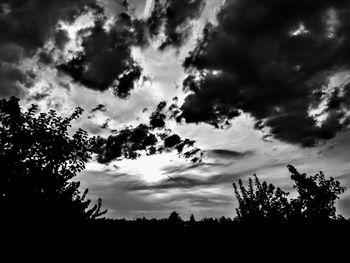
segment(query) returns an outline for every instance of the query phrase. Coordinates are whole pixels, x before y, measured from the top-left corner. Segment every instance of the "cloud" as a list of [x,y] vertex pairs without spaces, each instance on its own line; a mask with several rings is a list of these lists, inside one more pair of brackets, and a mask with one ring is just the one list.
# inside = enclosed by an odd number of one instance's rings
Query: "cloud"
[[232,197],[230,197],[223,195],[210,195],[212,196],[203,197],[197,196],[199,197],[192,197],[190,200],[190,204],[194,207],[207,207],[211,208],[211,209],[215,207],[222,206],[230,204],[232,205],[233,203],[234,202]]
[[198,171],[199,171],[204,174],[204,173],[208,173],[208,170],[212,168],[219,169],[226,166],[229,166],[230,164],[221,163],[217,162],[201,162],[199,163],[195,163],[191,165],[174,165],[167,167],[163,169],[163,172],[170,176],[178,176],[182,174],[194,173],[198,173]]
[[[135,159],[139,157],[143,154],[152,155],[159,154],[168,151],[176,150],[180,156],[190,160],[194,163],[199,163],[202,159],[202,154],[201,150],[195,147],[195,141],[187,139],[182,139],[178,134],[171,134],[171,131],[165,127],[165,123],[161,125],[155,125],[160,122],[154,122],[159,117],[157,117],[167,104],[164,103],[160,103],[155,111],[150,115],[150,124],[141,124],[136,127],[128,126],[120,130],[112,130],[113,135],[110,135],[107,139],[100,136],[92,138],[93,151],[97,156],[97,161],[103,164],[107,164],[113,161],[123,159],[121,158],[131,159]],[[105,129],[109,129],[109,124],[110,120],[108,119],[100,128]],[[104,105],[100,104],[94,109],[95,111],[104,109]]]
[[90,199],[94,200],[98,197],[102,198],[104,208],[109,210],[109,215],[115,218],[126,217],[130,218],[146,216],[149,217],[165,217],[169,215],[171,211],[177,210],[181,207],[181,213],[193,213],[200,217],[201,208],[205,209],[208,208],[212,209],[216,208],[221,211],[216,213],[221,216],[223,211],[227,210],[226,205],[232,206],[233,200],[233,195],[226,195],[202,191],[174,191],[170,192],[166,191],[138,191],[128,190],[133,187],[142,183],[142,181],[136,177],[131,176],[130,174],[126,175],[117,173],[107,174],[103,171],[99,172],[85,172],[79,179],[82,183],[82,187],[88,187],[90,191],[88,194]]
[[76,81],[91,89],[105,91],[111,87],[115,95],[121,98],[126,98],[130,95],[130,91],[135,87],[135,82],[139,80],[142,74],[142,69],[133,58],[131,48],[136,45],[141,46],[147,43],[145,36],[144,28],[140,21],[134,19],[125,12],[118,14],[113,25],[106,29],[107,17],[99,15],[95,17],[96,21],[94,26],[80,31],[78,35],[82,42],[83,52],[67,63],[58,66],[58,69],[68,74]]
[[254,174],[255,170],[251,169],[246,170],[235,173],[221,173],[213,175],[203,178],[200,176],[187,175],[175,176],[168,176],[168,178],[154,184],[150,184],[141,182],[129,186],[129,191],[154,191],[170,189],[192,189],[200,187],[200,188],[220,185],[225,184],[229,185],[245,176]]
[[192,20],[199,18],[203,10],[204,10],[205,2],[204,0],[155,0],[153,10],[147,22],[151,36],[158,36],[161,32],[164,26],[165,41],[161,44],[160,49],[164,49],[169,46],[173,46],[178,47],[182,46],[189,36],[192,29],[190,24]]
[[31,84],[30,80],[26,74],[21,70],[14,66],[7,64],[2,64],[0,61],[0,97],[6,97],[13,96],[22,97],[25,93],[25,91],[21,88],[24,86],[30,86]]
[[9,96],[11,95],[22,96],[24,92],[23,88],[30,86],[26,80],[27,73],[20,68],[20,63],[22,59],[33,56],[39,48],[43,47],[47,40],[55,36],[57,46],[63,46],[65,39],[64,32],[56,30],[58,21],[72,22],[75,18],[89,7],[94,5],[95,0],[54,0],[50,1],[40,0],[24,0],[20,1],[10,0],[8,1],[1,1],[0,6],[0,80],[1,84],[0,91],[0,96]]
[[94,152],[98,154],[97,160],[101,163],[108,163],[114,160],[117,160],[123,157],[131,159],[134,159],[140,156],[139,151],[148,151],[148,154],[154,154],[155,150],[154,147],[158,141],[155,135],[150,132],[149,128],[145,125],[140,125],[135,128],[131,128],[127,127],[118,132],[116,135],[112,135],[105,139],[101,137],[95,138],[95,147]]
[[[178,46],[182,45],[190,31],[189,21],[200,15],[204,1],[200,0],[191,1],[187,0],[175,1],[168,0],[156,2],[154,10],[150,18],[138,19],[133,10],[129,9],[127,2],[117,4],[110,1],[84,0],[54,0],[49,2],[42,0],[30,0],[19,1],[9,0],[0,5],[0,29],[2,33],[0,37],[0,75],[2,82],[1,92],[2,96],[9,94],[20,95],[26,86],[22,83],[24,73],[20,64],[26,58],[32,58],[37,54],[39,62],[46,66],[55,66],[59,71],[67,74],[75,81],[91,89],[103,92],[110,88],[116,96],[124,99],[129,97],[130,93],[142,77],[142,68],[134,59],[132,53],[132,47],[143,47],[149,44],[150,36],[156,37],[161,32],[156,33],[152,26],[165,29],[166,40],[163,46],[167,45]],[[71,39],[72,35],[63,25],[71,25],[84,15],[93,16],[94,24],[78,31],[78,34]],[[70,41],[75,41],[80,50],[64,50]],[[16,71],[18,78],[14,78],[14,74],[7,78],[8,70]],[[152,21],[157,14],[162,18],[158,21]],[[112,8],[116,12],[111,12],[107,9]]]
[[264,131],[265,135],[290,143],[308,147],[316,145],[325,140],[330,139],[349,125],[349,86],[331,87],[329,78],[336,73],[350,69],[349,57],[350,33],[349,29],[350,3],[344,0],[330,1],[291,1],[227,0],[217,15],[217,25],[207,25],[196,47],[183,64],[190,74],[184,82],[184,89],[190,92],[181,108],[182,112],[181,117],[190,123],[206,122],[218,127],[245,112],[256,118],[256,128]]
[[84,11],[87,6],[91,6],[96,3],[92,0],[54,0],[50,1],[40,0],[26,0],[20,1],[11,0],[2,2],[0,9],[0,28],[2,33],[0,37],[0,43],[5,44],[9,43],[16,44],[23,48],[26,54],[34,52],[39,48],[43,46],[46,41],[56,33],[56,26],[59,21],[64,21],[71,22],[80,14]]
[[241,152],[236,151],[221,149],[212,149],[214,150],[209,150],[205,152],[208,154],[210,155],[208,156],[213,156],[215,157],[229,159],[240,159],[251,156],[255,153],[251,151]]
[[[145,124],[141,124],[135,128],[131,127],[126,127],[118,131],[114,131],[114,135],[110,135],[107,139],[100,136],[92,138],[93,151],[97,156],[97,162],[104,164],[108,164],[113,161],[120,160],[124,158],[129,159],[137,159],[143,154],[151,155],[160,154],[166,151],[171,151],[176,149],[179,155],[187,159],[191,159],[193,163],[201,162],[202,155],[200,149],[193,146],[195,142],[187,139],[182,139],[177,135],[171,135],[168,137],[164,138],[163,134],[159,134]],[[175,136],[178,139],[177,144],[169,144],[169,140]],[[108,129],[109,123],[109,119],[99,128]]]
[[67,31],[63,29],[59,29],[56,33],[54,37],[55,45],[58,49],[63,50],[65,46],[68,42],[70,39]]
[[158,128],[164,128],[166,124],[165,122],[166,118],[166,116],[163,112],[166,106],[166,102],[163,102],[159,103],[155,112],[153,112],[150,118],[150,125],[153,129]]
[[115,95],[121,98],[128,98],[131,92],[135,87],[136,83],[141,79],[143,70],[139,64],[134,60],[132,53],[132,47],[144,47],[149,45],[150,39],[157,37],[162,33],[160,29],[164,28],[165,41],[162,45],[162,49],[166,46],[181,46],[187,38],[190,32],[190,27],[188,22],[195,18],[199,17],[204,5],[204,0],[194,0],[196,1],[185,0],[177,1],[167,0],[165,1],[155,1],[154,8],[149,18],[143,19],[136,18],[131,9],[129,9],[127,2],[124,3],[125,11],[117,14],[114,18],[114,22],[110,23],[105,14],[106,11],[102,11],[95,16],[95,24],[93,27],[80,31],[78,35],[82,43],[83,51],[68,62],[58,66],[58,69],[64,72],[70,76],[76,81],[91,89],[98,90],[103,92],[108,89],[112,89]]
[[[3,2],[0,7],[0,29],[2,33],[0,37],[0,74],[3,85],[1,94],[8,94],[19,95],[25,86],[22,84],[23,78],[20,73],[27,74],[21,70],[21,62],[27,58],[32,58],[37,54],[40,62],[47,66],[56,66],[61,71],[66,73],[76,81],[91,89],[103,91],[112,88],[115,95],[122,98],[127,98],[142,74],[142,69],[134,60],[131,53],[131,49],[133,45],[143,46],[147,41],[146,36],[147,32],[145,22],[133,18],[125,12],[120,12],[115,16],[114,24],[110,24],[110,20],[100,2],[93,0],[55,0],[51,1],[37,0],[11,1]],[[70,34],[66,29],[62,28],[62,24],[71,25],[84,14],[88,14],[93,17],[95,24],[79,31],[75,38],[76,43],[81,42],[82,48],[78,53],[74,50],[70,50],[71,54],[62,58],[58,54],[62,53],[70,40]],[[18,78],[14,78],[14,74],[9,78],[4,77],[8,72],[9,68],[18,72]]]
[[99,111],[102,112],[106,112],[107,110],[107,108],[105,104],[100,104],[98,105],[89,112],[92,113]]

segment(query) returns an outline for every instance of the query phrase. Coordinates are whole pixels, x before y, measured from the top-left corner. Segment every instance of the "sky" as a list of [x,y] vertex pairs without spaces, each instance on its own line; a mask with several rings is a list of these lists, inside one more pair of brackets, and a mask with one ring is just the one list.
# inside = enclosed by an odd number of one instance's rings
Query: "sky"
[[[36,103],[41,111],[55,109],[60,115],[67,116],[78,106],[84,108],[84,114],[73,124],[72,131],[80,127],[100,139],[100,146],[83,172],[77,176],[82,188],[89,188],[89,197],[93,200],[101,198],[110,218],[165,217],[176,209],[184,219],[193,214],[196,218],[234,216],[236,206],[232,184],[240,179],[245,182],[256,173],[259,178],[295,194],[287,167],[290,163],[300,171],[313,175],[320,171],[341,181],[343,186],[350,188],[350,84],[350,31],[349,27],[350,5],[346,0],[261,1],[257,0],[140,0],[119,1],[115,0],[0,0],[0,98],[18,96],[24,109]],[[337,202],[338,212],[350,218],[350,192],[348,189]]]

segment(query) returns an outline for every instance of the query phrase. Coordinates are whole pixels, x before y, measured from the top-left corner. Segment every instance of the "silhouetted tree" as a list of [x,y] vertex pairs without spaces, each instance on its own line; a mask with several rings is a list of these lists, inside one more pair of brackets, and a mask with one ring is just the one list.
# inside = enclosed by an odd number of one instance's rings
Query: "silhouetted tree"
[[170,215],[168,219],[169,223],[173,224],[174,225],[182,225],[183,223],[183,221],[179,214],[175,211],[173,211]]
[[276,189],[272,184],[268,185],[265,181],[261,183],[255,174],[254,176],[255,180],[249,178],[248,189],[243,186],[242,180],[239,180],[238,187],[234,182],[233,186],[238,203],[237,216],[236,220],[242,222],[265,222],[269,223],[280,222],[295,222],[299,223],[312,222],[329,222],[337,219],[336,214],[335,202],[339,197],[346,189],[340,185],[340,182],[331,177],[330,179],[326,179],[322,171],[314,176],[307,176],[305,173],[301,174],[293,166],[289,165],[288,168],[291,174],[291,178],[294,182],[294,187],[298,193],[298,197],[290,200],[286,199],[289,194],[279,188]]
[[288,212],[290,209],[290,205],[287,198],[288,193],[284,192],[279,188],[276,189],[272,184],[268,184],[264,181],[262,184],[255,174],[254,177],[254,184],[252,178],[249,178],[248,188],[246,189],[243,185],[242,180],[239,180],[238,186],[234,183],[233,185],[235,193],[239,206],[236,210],[237,214],[237,220],[243,222],[284,222],[287,218]]
[[0,199],[1,219],[40,220],[51,222],[55,220],[66,221],[79,221],[97,218],[105,213],[100,211],[101,205],[101,199],[94,207],[89,208],[91,201],[86,199],[87,189],[82,195],[79,191],[79,182],[72,181],[78,172],[82,171],[91,154],[88,136],[86,132],[80,129],[72,136],[69,136],[68,131],[71,122],[79,117],[83,110],[78,107],[71,116],[66,118],[59,117],[54,110],[44,113],[36,114],[37,106],[33,105],[26,111],[22,111],[19,105],[19,99],[13,97],[8,100],[0,100],[0,166],[1,170],[0,183]]
[[193,225],[197,222],[196,221],[193,214],[191,214],[189,221],[190,224]]
[[313,176],[308,176],[304,173],[299,173],[295,167],[289,165],[288,168],[291,174],[291,178],[294,182],[294,187],[298,193],[298,197],[291,200],[292,211],[291,212],[292,220],[315,222],[326,222],[330,220],[337,220],[335,202],[339,198],[338,196],[344,192],[345,188],[340,185],[340,182],[331,177],[327,179],[322,171]]

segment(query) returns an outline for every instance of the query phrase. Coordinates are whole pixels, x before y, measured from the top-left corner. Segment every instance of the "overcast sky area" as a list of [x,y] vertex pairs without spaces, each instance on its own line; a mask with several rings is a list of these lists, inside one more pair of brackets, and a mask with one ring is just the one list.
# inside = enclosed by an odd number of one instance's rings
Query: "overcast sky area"
[[[192,213],[196,218],[225,216],[234,217],[236,205],[232,183],[256,174],[259,178],[294,193],[286,165],[294,165],[299,171],[314,175],[320,171],[341,181],[344,187],[350,188],[350,5],[348,0],[284,0],[128,0],[0,0],[0,98],[19,97],[24,108],[36,103],[42,112],[53,108],[61,115],[66,116],[79,106],[85,110],[82,116],[71,129],[83,128],[92,136],[108,137],[104,150],[93,158],[78,178],[93,200],[101,197],[110,217],[132,219],[138,217],[165,217],[175,210],[186,220]],[[137,156],[123,152],[116,145],[131,131],[144,137],[136,149]],[[350,189],[341,196],[337,204],[338,212],[350,218]]]

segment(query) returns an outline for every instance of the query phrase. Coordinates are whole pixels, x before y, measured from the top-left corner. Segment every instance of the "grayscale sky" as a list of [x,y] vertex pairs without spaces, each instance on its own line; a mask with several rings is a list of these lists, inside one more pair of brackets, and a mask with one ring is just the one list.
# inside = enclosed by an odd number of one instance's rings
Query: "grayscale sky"
[[[291,7],[291,0],[283,5],[277,1],[239,0],[131,0],[127,1],[107,0],[32,0],[0,2],[0,97],[19,96],[24,108],[35,102],[43,112],[52,108],[62,115],[70,114],[78,105],[85,110],[83,115],[74,125],[73,129],[81,128],[96,136],[107,137],[124,127],[135,127],[142,123],[148,124],[150,116],[160,102],[166,101],[166,127],[181,137],[196,141],[195,146],[203,154],[201,162],[193,162],[172,148],[151,156],[143,153],[136,159],[116,158],[100,163],[96,157],[88,163],[87,168],[77,177],[88,190],[91,199],[102,198],[104,207],[109,209],[108,215],[115,218],[164,217],[176,209],[184,219],[194,214],[196,218],[225,216],[234,217],[235,202],[232,183],[256,174],[262,179],[293,193],[292,183],[286,166],[291,163],[300,171],[312,174],[321,171],[340,180],[345,187],[350,187],[350,88],[349,84],[350,54],[348,48],[350,41],[349,19],[350,15],[347,1],[338,0],[331,6],[328,1],[301,1]],[[350,190],[343,194],[337,204],[340,214],[350,217]],[[176,118],[172,118],[171,103],[177,106]]]

